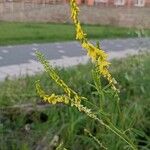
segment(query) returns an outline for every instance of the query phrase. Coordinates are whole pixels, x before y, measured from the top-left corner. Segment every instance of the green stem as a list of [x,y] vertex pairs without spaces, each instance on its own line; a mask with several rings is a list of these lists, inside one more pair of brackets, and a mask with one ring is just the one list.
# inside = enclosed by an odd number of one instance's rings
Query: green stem
[[[97,121],[108,129],[110,130],[124,141],[129,145],[130,145],[130,146],[133,150],[137,150],[136,146],[134,144],[128,137],[125,133],[121,131],[112,124],[109,120],[110,119],[106,117],[105,116],[103,120],[99,119],[92,111],[91,113],[91,110],[81,105],[77,106],[77,107],[79,110],[80,111],[84,112],[87,116],[95,120],[97,120]],[[104,120],[108,123],[106,123],[103,121]]]
[[[126,135],[117,128],[110,122],[107,123],[109,124],[107,124],[103,122],[103,124],[106,128],[110,130],[118,136],[127,143],[128,143],[133,150],[137,150],[136,146],[135,146],[131,140],[129,139],[127,135]],[[101,119],[100,121],[97,117],[97,119],[99,122],[100,123],[101,123]]]

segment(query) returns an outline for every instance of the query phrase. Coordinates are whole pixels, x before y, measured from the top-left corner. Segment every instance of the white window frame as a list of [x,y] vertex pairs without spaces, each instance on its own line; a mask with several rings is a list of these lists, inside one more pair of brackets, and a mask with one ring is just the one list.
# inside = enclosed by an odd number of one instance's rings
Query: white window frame
[[115,0],[115,3],[113,4],[121,6],[125,5],[125,0]]
[[109,1],[107,0],[95,0],[95,2],[100,3],[107,3]]
[[[134,0],[134,6],[140,7],[144,7],[145,5],[145,0]],[[141,4],[141,2],[142,2],[142,3]]]

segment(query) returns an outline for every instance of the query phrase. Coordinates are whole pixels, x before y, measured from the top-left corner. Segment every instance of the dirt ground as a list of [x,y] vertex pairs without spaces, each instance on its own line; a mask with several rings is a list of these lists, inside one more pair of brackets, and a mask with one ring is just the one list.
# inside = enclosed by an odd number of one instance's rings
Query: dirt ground
[[[117,8],[112,8],[96,6],[88,7],[90,6],[83,6],[85,5],[79,7],[81,8],[80,14],[80,18],[82,23],[92,24],[111,25],[130,27],[135,27],[150,28],[150,18],[149,16],[150,12],[150,8],[121,8],[123,7]],[[55,5],[43,4],[27,4],[29,5],[22,3],[4,3],[6,4],[0,3],[0,21],[12,21],[35,22],[44,22],[65,23],[69,23],[71,22],[70,15],[70,9],[68,4],[59,4]]]

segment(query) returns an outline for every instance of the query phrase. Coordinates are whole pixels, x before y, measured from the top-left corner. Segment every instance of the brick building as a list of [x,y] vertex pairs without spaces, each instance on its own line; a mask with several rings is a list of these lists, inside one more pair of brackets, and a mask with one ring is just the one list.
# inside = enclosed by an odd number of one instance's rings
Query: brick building
[[150,7],[150,0],[77,0],[78,4],[81,4],[86,3],[86,4],[91,6],[94,5],[108,6],[123,7]]
[[[91,6],[96,5],[101,6],[116,7],[150,7],[150,0],[77,0],[77,2],[79,5],[84,4]],[[0,0],[0,2],[18,2],[33,3],[44,4],[42,3],[49,4],[64,3],[66,3],[70,0]]]

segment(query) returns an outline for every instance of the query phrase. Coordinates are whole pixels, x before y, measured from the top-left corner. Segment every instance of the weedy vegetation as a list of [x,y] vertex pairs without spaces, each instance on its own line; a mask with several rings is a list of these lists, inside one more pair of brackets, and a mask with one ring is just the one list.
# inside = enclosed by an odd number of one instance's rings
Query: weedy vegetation
[[[89,118],[85,114],[78,112],[78,109],[61,104],[53,105],[45,103],[42,103],[36,92],[34,82],[39,79],[47,93],[56,93],[60,95],[65,93],[52,81],[46,73],[30,77],[28,76],[13,80],[6,79],[5,82],[0,83],[0,90],[1,120],[0,129],[1,137],[0,144],[4,150],[10,149],[14,150],[18,149],[35,149],[40,146],[47,147],[51,147],[54,137],[59,137],[54,147],[56,147],[63,142],[63,146],[68,149],[76,150],[77,149],[102,149],[97,142],[89,135],[91,134],[95,137],[107,148],[112,150],[121,149],[129,149],[123,141],[114,134],[101,125],[97,124],[97,122]],[[149,91],[150,87],[150,78],[149,76],[150,72],[149,68],[150,60],[150,53],[145,53],[143,54],[134,56],[119,60],[113,60],[110,69],[113,76],[115,76],[119,84],[120,94],[120,106],[123,113],[124,114],[121,119],[121,122],[117,121],[117,115],[114,111],[114,105],[112,97],[108,92],[105,96],[105,102],[104,107],[106,112],[112,113],[110,117],[113,123],[120,129],[124,130],[134,141],[137,149],[148,150],[150,146],[150,117],[150,106],[149,99],[150,95]],[[91,108],[91,103],[97,107],[99,107],[99,98],[96,89],[92,86],[94,83],[92,75],[93,74],[88,72],[93,69],[93,64],[90,63],[86,65],[79,65],[74,67],[61,69],[61,68],[54,69],[68,85],[70,87],[75,90],[80,95],[90,100],[90,104],[86,101],[81,102],[85,105]],[[106,81],[102,79],[102,84],[106,85]],[[91,133],[85,132],[86,129]]]
[[[71,10],[71,17],[75,26],[76,32],[76,38],[87,52],[93,63],[85,66],[79,66],[75,68],[56,70],[51,66],[42,53],[36,51],[36,55],[38,59],[43,65],[48,77],[45,75],[41,75],[33,77],[28,77],[15,81],[9,81],[8,79],[1,85],[4,92],[0,94],[1,102],[2,106],[6,105],[1,117],[4,123],[0,125],[0,130],[3,135],[1,144],[3,149],[42,149],[46,148],[53,149],[94,149],[108,149],[113,150],[132,149],[134,150],[141,149],[145,150],[150,148],[149,127],[150,123],[149,116],[149,80],[150,80],[148,70],[150,59],[149,60],[150,54],[146,53],[113,62],[112,71],[109,70],[110,64],[107,60],[107,54],[101,49],[99,43],[95,46],[89,42],[85,33],[82,28],[78,18],[79,10],[75,0],[70,0]],[[37,96],[36,91],[41,98],[43,99],[43,103],[40,102],[38,105],[21,105],[23,101],[32,101],[37,103]],[[41,79],[36,81],[36,90],[32,84],[35,79]],[[113,77],[114,75],[120,83],[119,85]],[[17,102],[19,105],[9,106],[10,105]],[[60,75],[56,72],[60,71]],[[88,74],[90,70],[92,74]],[[40,80],[43,86],[40,85]]]

